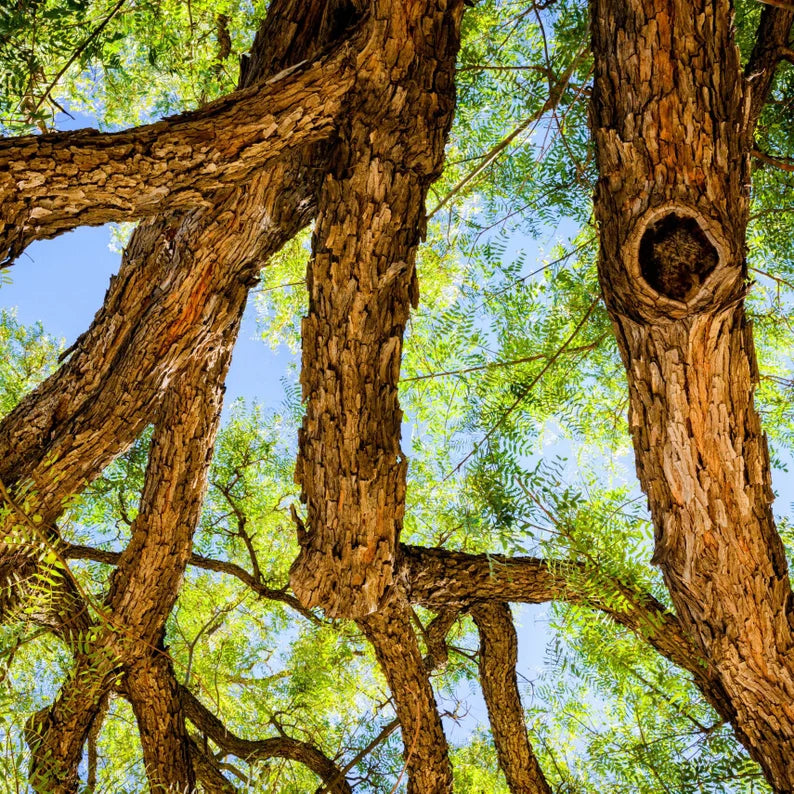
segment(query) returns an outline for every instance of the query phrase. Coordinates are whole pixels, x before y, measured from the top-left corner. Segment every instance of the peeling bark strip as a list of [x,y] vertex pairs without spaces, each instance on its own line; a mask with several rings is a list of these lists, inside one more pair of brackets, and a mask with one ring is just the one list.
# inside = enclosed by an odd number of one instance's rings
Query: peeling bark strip
[[165,735],[167,725],[179,728],[181,717],[160,711],[156,717],[140,707],[162,661],[155,659],[167,617],[174,605],[192,547],[192,536],[199,517],[222,401],[223,385],[243,308],[243,301],[238,306],[237,321],[181,374],[166,396],[155,428],[139,513],[132,526],[132,538],[117,567],[106,601],[113,625],[98,625],[78,652],[74,671],[50,711],[37,717],[29,732],[32,754],[30,783],[41,794],[67,794],[77,790],[77,769],[87,734],[105,697],[127,670],[130,699],[141,721],[139,725],[151,786],[167,784],[180,792],[193,789],[193,776],[183,733]]
[[303,323],[302,393],[307,402],[295,475],[308,509],[308,530],[299,532],[301,551],[291,571],[291,587],[306,606],[321,606],[328,616],[355,618],[375,612],[392,581],[396,550],[404,512],[406,463],[399,446],[402,414],[397,397],[403,333],[411,307],[419,300],[413,259],[425,228],[424,202],[429,185],[439,174],[454,107],[454,70],[463,5],[460,0],[375,0],[370,8],[368,45],[357,58],[357,83],[349,96],[348,115],[338,130],[339,142],[319,197],[319,215],[308,274],[309,312]]
[[346,43],[313,62],[282,72],[265,83],[233,93],[194,112],[123,132],[104,133],[88,130],[0,140],[0,267],[9,264],[33,240],[52,237],[81,225],[94,225],[146,216],[165,210],[186,209],[209,203],[219,188],[245,184],[254,172],[270,166],[282,156],[333,135],[346,93],[355,81],[350,58],[351,49],[362,42]]
[[[751,330],[743,310],[745,234],[748,214],[749,150],[755,118],[761,106],[741,74],[729,0],[591,0],[595,73],[591,117],[599,174],[594,207],[601,231],[600,279],[630,383],[630,422],[639,477],[649,500],[656,531],[656,557],[683,625],[712,665],[733,710],[736,733],[778,792],[794,792],[794,653],[792,597],[783,547],[774,525],[767,446],[753,402],[757,373]],[[754,81],[768,88],[775,59],[760,45],[754,54],[762,76]],[[760,33],[780,39],[778,26],[765,25]]]
[[480,635],[479,660],[479,676],[499,761],[512,794],[551,794],[552,790],[546,780],[529,742],[517,681],[518,642],[509,606],[504,603],[479,603],[470,610]]
[[410,619],[410,607],[402,594],[395,588],[380,610],[359,621],[358,625],[374,648],[377,659],[391,691],[401,728],[408,781],[408,794],[450,794],[452,790],[452,771],[448,755],[447,743],[429,677]]

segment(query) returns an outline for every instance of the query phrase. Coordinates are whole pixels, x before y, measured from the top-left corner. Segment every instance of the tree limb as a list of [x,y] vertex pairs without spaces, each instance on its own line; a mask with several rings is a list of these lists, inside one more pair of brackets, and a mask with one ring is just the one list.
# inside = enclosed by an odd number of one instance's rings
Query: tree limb
[[266,169],[286,153],[296,152],[331,135],[355,75],[352,42],[347,42],[311,62],[303,62],[274,76],[263,84],[237,91],[192,112],[127,131],[108,133],[84,130],[0,140],[0,267],[10,264],[31,241],[52,237],[81,225],[94,225],[151,215],[166,209],[186,209],[207,204],[220,188],[246,184],[255,170]]
[[773,84],[776,68],[782,58],[787,57],[790,31],[794,20],[794,5],[781,2],[767,5],[762,11],[755,43],[745,70],[745,77],[750,86],[750,103],[748,125],[748,132],[752,132],[764,107]]
[[405,764],[408,774],[408,791],[412,794],[441,794],[452,791],[452,772],[448,756],[447,744],[426,666],[422,657],[411,623],[409,606],[399,592],[392,592],[386,603],[376,612],[356,622],[372,645],[393,697],[397,716],[400,722],[404,746]]
[[480,634],[479,663],[480,680],[499,761],[512,794],[551,794],[551,789],[542,771],[529,741],[517,682],[516,669],[518,654],[518,643],[509,605],[497,602],[478,602],[469,610]]
[[300,762],[322,779],[332,794],[351,794],[351,788],[341,771],[334,762],[312,744],[283,736],[259,740],[249,740],[240,738],[228,730],[219,719],[196,698],[187,688],[180,686],[179,695],[184,715],[203,733],[227,753],[235,755],[249,762],[277,757]]

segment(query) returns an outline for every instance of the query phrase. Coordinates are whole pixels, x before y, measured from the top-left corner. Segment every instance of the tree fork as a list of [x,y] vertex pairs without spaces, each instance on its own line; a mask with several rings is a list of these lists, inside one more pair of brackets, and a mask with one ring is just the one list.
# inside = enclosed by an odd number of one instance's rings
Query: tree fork
[[655,555],[684,627],[713,668],[735,714],[732,721],[738,736],[778,792],[794,792],[794,736],[791,592],[783,546],[774,525],[768,451],[752,398],[758,376],[750,326],[744,314],[745,236],[748,214],[749,151],[755,119],[752,90],[743,78],[733,32],[733,10],[728,0],[653,0],[591,0],[591,17],[595,75],[590,115],[599,173],[594,206],[600,230],[599,276],[629,380],[631,429],[639,478],[648,497],[655,528]]

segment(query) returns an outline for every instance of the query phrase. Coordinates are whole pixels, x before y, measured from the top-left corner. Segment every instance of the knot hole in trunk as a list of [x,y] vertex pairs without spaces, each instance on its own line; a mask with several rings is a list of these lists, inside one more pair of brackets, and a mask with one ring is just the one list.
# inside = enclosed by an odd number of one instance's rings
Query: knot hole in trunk
[[685,303],[694,297],[708,276],[717,267],[719,260],[718,251],[695,218],[672,212],[649,224],[642,236],[639,248],[639,262],[642,276],[654,290],[667,297]]

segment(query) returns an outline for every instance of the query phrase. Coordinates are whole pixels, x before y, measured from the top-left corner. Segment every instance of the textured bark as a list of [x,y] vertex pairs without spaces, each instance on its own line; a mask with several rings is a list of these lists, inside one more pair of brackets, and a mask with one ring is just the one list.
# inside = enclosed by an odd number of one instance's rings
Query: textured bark
[[446,739],[427,670],[410,620],[410,607],[398,590],[394,590],[379,611],[359,620],[358,624],[375,650],[376,657],[391,691],[402,734],[409,794],[446,794],[452,791],[452,774]]
[[527,557],[505,557],[498,555],[474,555],[441,549],[403,546],[404,577],[408,584],[408,594],[411,602],[430,609],[468,608],[478,601],[514,603],[542,603],[559,600],[599,610],[646,641],[666,658],[692,675],[692,680],[710,703],[726,721],[734,722],[735,710],[723,689],[720,680],[699,647],[690,639],[678,618],[653,597],[611,579],[606,579],[583,566],[563,561],[551,561]]
[[794,7],[786,8],[767,4],[762,11],[754,47],[745,70],[745,76],[749,85],[749,93],[750,111],[747,126],[748,131],[754,127],[762,111],[772,86],[777,66],[783,58],[783,50],[789,46],[789,39],[794,17]]
[[[101,704],[127,665],[130,669],[129,693],[134,708],[143,721],[140,725],[147,767],[153,772],[152,785],[165,783],[164,772],[169,771],[168,785],[180,791],[192,790],[193,780],[184,737],[175,734],[164,740],[164,725],[156,726],[164,714],[153,715],[150,708],[140,708],[148,693],[149,707],[160,697],[157,690],[146,692],[163,660],[154,659],[169,614],[177,596],[183,573],[190,555],[193,532],[198,521],[222,401],[223,385],[244,304],[244,294],[237,308],[237,321],[216,336],[203,357],[197,357],[175,382],[165,397],[155,429],[139,514],[132,525],[132,539],[120,559],[105,604],[108,615],[77,655],[75,670],[47,715],[39,715],[30,732],[32,755],[30,781],[36,792],[75,792],[78,783],[77,770],[86,736]],[[169,748],[175,755],[162,755]],[[160,706],[168,711],[168,700]]]
[[178,685],[174,676],[170,660],[161,650],[140,657],[129,666],[125,678],[125,689],[137,722],[147,777],[152,792],[169,791],[182,793],[194,790],[194,768],[191,756],[191,747],[182,712]]
[[479,676],[499,761],[512,794],[551,794],[551,789],[545,778],[529,741],[517,681],[518,642],[509,606],[504,603],[477,603],[470,611],[480,635],[479,658]]
[[621,0],[592,0],[592,30],[595,71],[591,118],[599,172],[595,207],[601,235],[600,280],[629,378],[631,425],[638,475],[648,497],[656,531],[655,562],[660,566],[684,628],[713,668],[735,712],[733,723],[739,737],[777,791],[794,792],[794,676],[791,593],[783,547],[773,521],[768,451],[752,396],[758,378],[751,330],[743,309],[745,233],[748,215],[749,150],[752,134],[753,93],[742,76],[732,28],[732,8],[727,0]]
[[184,715],[205,735],[226,752],[247,760],[265,760],[269,758],[280,758],[300,762],[322,779],[328,791],[332,794],[350,794],[351,788],[338,766],[317,748],[309,743],[282,736],[259,740],[249,740],[243,739],[230,732],[216,716],[211,712],[185,687],[180,687],[180,698]]
[[206,751],[190,736],[188,739],[191,761],[196,779],[205,794],[236,794],[237,790],[235,786],[225,778],[213,756],[209,750]]
[[310,306],[302,328],[303,350],[301,381],[306,406],[296,472],[308,513],[308,529],[299,528],[300,554],[291,571],[291,587],[306,606],[321,606],[328,616],[358,618],[376,610],[392,580],[397,543],[403,520],[407,463],[399,447],[402,414],[397,396],[403,332],[411,307],[419,298],[414,265],[415,251],[425,229],[425,197],[430,183],[439,175],[454,106],[454,67],[463,5],[461,0],[373,0],[368,21],[368,44],[356,61],[357,84],[349,96],[347,120],[338,129],[339,143],[321,190],[308,279]]
[[[233,315],[231,307],[255,280],[258,268],[311,219],[328,149],[322,145],[301,150],[266,173],[257,173],[245,188],[216,195],[213,206],[179,216],[174,215],[143,223],[134,233],[118,275],[112,281],[102,308],[63,366],[21,402],[0,424],[0,480],[22,492],[33,492],[32,507],[48,524],[60,513],[66,500],[97,476],[108,463],[131,444],[153,415],[163,388],[196,352],[206,345],[211,325]],[[303,3],[296,0],[274,0],[252,48],[252,60],[242,83],[243,88],[298,60],[314,56],[336,29],[317,10],[333,11],[340,3]],[[13,534],[15,524],[0,529],[0,618],[7,619],[38,567],[37,551],[28,544],[10,546],[3,541]],[[71,610],[72,593],[62,593],[53,603],[65,606],[49,622],[60,626]],[[319,24],[316,37],[305,38],[308,23]]]
[[344,44],[313,62],[282,72],[262,84],[243,89],[191,113],[123,132],[105,133],[87,130],[0,140],[0,266],[10,263],[33,240],[52,237],[81,225],[94,225],[151,215],[164,210],[187,209],[210,202],[219,188],[247,184],[253,174],[273,165],[281,156],[333,135],[345,94],[355,80],[350,61],[350,45]]

